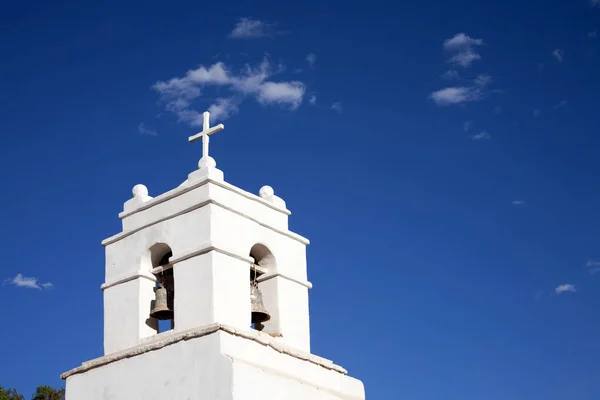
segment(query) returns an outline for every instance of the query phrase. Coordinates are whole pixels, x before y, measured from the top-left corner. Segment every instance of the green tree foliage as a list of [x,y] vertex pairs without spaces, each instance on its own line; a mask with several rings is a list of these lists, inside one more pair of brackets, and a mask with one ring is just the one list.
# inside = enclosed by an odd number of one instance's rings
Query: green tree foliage
[[18,393],[15,389],[6,389],[1,386],[0,387],[0,400],[23,400],[24,398],[23,396]]
[[[32,400],[65,400],[65,390],[63,389],[57,390],[49,386],[38,386],[35,393],[32,398]],[[4,400],[1,397],[0,400]],[[22,400],[22,396],[21,399]]]

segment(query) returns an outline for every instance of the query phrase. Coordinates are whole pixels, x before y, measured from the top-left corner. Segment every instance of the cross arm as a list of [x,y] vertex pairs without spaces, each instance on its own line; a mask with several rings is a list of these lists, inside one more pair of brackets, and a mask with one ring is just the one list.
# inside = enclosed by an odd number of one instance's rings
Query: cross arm
[[206,134],[208,136],[213,134],[224,129],[224,125],[223,124],[219,124],[213,127],[212,127],[206,131],[199,132],[198,134],[189,137],[187,141],[192,142],[202,138],[202,136]]

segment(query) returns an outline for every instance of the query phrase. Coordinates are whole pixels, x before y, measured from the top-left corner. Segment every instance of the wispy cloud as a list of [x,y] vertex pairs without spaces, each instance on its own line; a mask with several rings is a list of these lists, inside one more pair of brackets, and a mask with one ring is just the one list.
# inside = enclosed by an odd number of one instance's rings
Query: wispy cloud
[[600,7],[600,0],[590,0],[590,3],[591,7]]
[[558,286],[557,286],[555,290],[556,293],[559,294],[567,292],[575,292],[577,291],[576,287],[572,284],[562,284]]
[[216,120],[224,120],[228,118],[239,111],[238,106],[235,99],[229,98],[217,98],[215,103],[209,106],[208,110],[211,116]]
[[[592,39],[597,37],[597,31],[595,30],[588,33],[588,35],[589,38],[593,38]],[[599,1],[600,1],[600,0],[597,0]]]
[[253,67],[249,65],[239,74],[234,73],[223,62],[218,62],[208,67],[203,66],[190,70],[182,77],[175,77],[165,81],[158,81],[151,87],[159,93],[166,110],[176,114],[180,121],[195,127],[201,126],[203,121],[202,113],[192,107],[192,102],[200,96],[205,88],[209,86],[228,88],[232,94],[228,97],[219,97],[209,108],[211,118],[223,120],[238,112],[240,104],[247,97],[252,97],[262,105],[282,105],[291,110],[297,109],[302,102],[305,92],[305,85],[299,81],[274,81],[269,79],[275,74],[284,70],[280,64],[274,73],[269,62],[266,57],[259,65]]
[[39,283],[38,279],[34,277],[26,277],[19,273],[13,278],[10,278],[4,281],[4,283],[8,283],[18,287],[33,289],[46,289],[50,288],[54,285],[51,282]]
[[487,74],[480,74],[475,78],[474,82],[475,86],[477,86],[481,88],[485,88],[486,87],[493,82],[493,80],[491,76]]
[[558,49],[558,48],[554,50],[552,54],[560,63],[563,59],[564,55],[564,51],[562,49]]
[[145,124],[144,123],[140,123],[138,126],[138,132],[143,135],[157,136],[157,132],[153,130],[146,128]]
[[343,109],[342,104],[339,102],[334,102],[331,107],[331,109],[339,113],[342,113]]
[[465,132],[469,132],[473,125],[473,122],[471,121],[467,121],[463,124],[463,128]]
[[316,62],[317,57],[314,53],[310,53],[306,56],[306,60],[311,68],[313,68]]
[[459,79],[459,74],[457,70],[451,69],[441,74],[442,79],[447,80],[452,80]]
[[471,138],[474,140],[491,140],[491,136],[487,131],[483,131],[477,134],[471,135]]
[[588,270],[590,274],[594,274],[600,272],[600,261],[594,260],[588,260],[585,265]]
[[554,106],[554,109],[557,109],[562,107],[566,105],[568,101],[564,100],[560,102]]
[[536,109],[533,112],[533,116],[536,118],[540,115],[541,111],[542,110]]
[[315,95],[311,95],[309,98],[309,104],[314,105],[316,105],[317,101],[316,97]]
[[512,204],[517,206],[522,205],[526,204],[525,203],[525,201],[521,200],[514,200],[516,201],[512,201]]
[[429,97],[437,104],[441,106],[444,106],[469,102],[475,102],[481,100],[483,96],[481,89],[476,87],[471,87],[462,86],[458,87],[448,87],[431,93]]
[[232,31],[229,35],[229,37],[238,39],[242,39],[257,38],[268,36],[271,34],[271,24],[268,24],[263,21],[253,19],[249,18],[240,18],[236,25]]
[[[492,77],[487,74],[478,74],[471,84],[466,84],[448,87],[432,92],[429,96],[435,103],[441,106],[445,106],[470,102],[475,102],[484,98],[487,91],[486,89],[493,81]],[[459,33],[450,38],[445,40],[443,44],[444,50],[452,54],[451,58],[448,61],[456,67],[467,67],[471,65],[473,61],[478,60],[482,57],[475,51],[476,47],[484,44],[483,40],[472,38],[464,33]],[[444,79],[447,80],[459,79],[459,74],[456,69],[450,69],[440,76]]]
[[483,39],[474,39],[464,33],[459,33],[451,38],[445,40],[442,47],[448,52],[453,54],[448,61],[455,66],[466,67],[470,66],[475,60],[481,59],[480,54],[476,52],[476,47],[484,44]]

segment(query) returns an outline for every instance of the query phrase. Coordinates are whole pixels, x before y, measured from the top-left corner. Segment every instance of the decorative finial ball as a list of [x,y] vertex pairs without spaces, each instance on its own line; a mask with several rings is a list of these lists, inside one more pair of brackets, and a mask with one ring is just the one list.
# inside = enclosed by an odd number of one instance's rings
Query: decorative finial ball
[[134,197],[141,197],[148,196],[148,191],[147,187],[141,184],[138,184],[134,186],[132,190],[132,193]]
[[198,168],[200,169],[207,168],[212,168],[216,167],[216,163],[215,159],[209,156],[210,157],[203,157],[199,160],[198,164]]
[[274,189],[270,186],[266,185],[262,187],[259,192],[259,196],[262,198],[266,198],[274,195]]

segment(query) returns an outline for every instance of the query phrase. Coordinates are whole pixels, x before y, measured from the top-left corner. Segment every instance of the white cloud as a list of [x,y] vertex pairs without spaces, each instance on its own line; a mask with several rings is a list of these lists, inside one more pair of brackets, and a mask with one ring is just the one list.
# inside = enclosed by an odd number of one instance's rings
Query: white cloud
[[296,109],[301,103],[305,92],[305,88],[302,82],[295,81],[293,82],[266,82],[261,85],[258,96],[259,103],[267,104],[274,103],[285,104],[289,104],[292,109]]
[[473,124],[473,122],[471,121],[467,121],[463,124],[463,128],[465,132],[469,132],[469,131],[471,128]]
[[558,294],[566,292],[575,292],[577,291],[576,287],[572,284],[563,284],[556,287],[555,292]]
[[511,202],[513,203],[511,204],[516,205],[524,205],[525,203],[525,201],[521,200],[516,200]]
[[342,104],[339,102],[334,102],[331,107],[331,109],[339,113],[342,113],[343,109]]
[[157,135],[156,131],[146,128],[144,123],[140,123],[138,126],[138,132],[141,134],[146,135],[157,136]]
[[467,67],[471,65],[473,61],[481,59],[480,55],[471,49],[468,49],[457,54],[451,57],[448,61],[456,65],[459,65],[463,67]]
[[442,106],[470,102],[479,101],[482,97],[482,93],[479,88],[471,87],[448,87],[432,93],[429,97],[437,104]]
[[43,283],[39,283],[37,278],[33,277],[24,277],[20,272],[14,278],[10,278],[4,282],[7,282],[18,287],[34,289],[51,288],[53,285],[49,282]]
[[445,72],[441,75],[442,79],[446,80],[450,80],[459,79],[459,75],[458,71],[452,69]]
[[562,49],[558,49],[558,48],[554,50],[552,54],[559,62],[563,60],[564,55],[564,51]]
[[470,137],[474,140],[491,140],[491,136],[488,132],[484,131],[483,131]]
[[238,112],[240,105],[245,97],[252,97],[262,104],[267,105],[272,104],[287,105],[293,110],[299,108],[305,93],[305,85],[300,81],[276,82],[268,80],[272,75],[282,71],[283,67],[279,64],[276,71],[272,73],[269,61],[266,57],[259,65],[253,67],[248,65],[238,74],[234,73],[221,62],[216,63],[209,67],[200,66],[196,69],[190,70],[182,77],[175,77],[168,80],[155,83],[152,88],[159,93],[167,111],[174,113],[180,121],[195,127],[202,125],[202,114],[192,107],[192,102],[199,98],[205,88],[209,86],[222,87],[231,90],[234,95],[227,97],[220,97],[208,108],[211,113],[211,120],[225,119]]
[[226,70],[222,62],[217,62],[207,69],[203,66],[201,66],[195,70],[189,70],[186,76],[191,82],[199,83],[212,84],[224,84],[228,83],[230,79]]
[[600,272],[600,261],[592,260],[588,260],[585,265],[586,265],[590,274],[594,274]]
[[312,105],[316,105],[317,99],[316,101],[316,97],[315,95],[311,95],[309,99],[309,103]]
[[[589,31],[588,36],[590,38],[596,38],[597,36],[597,31],[595,30],[590,32]],[[599,1],[600,1],[600,0],[597,0]]]
[[255,38],[267,36],[267,30],[269,25],[262,21],[248,18],[241,18],[236,25],[233,30],[229,35],[232,38]]
[[310,67],[313,68],[315,63],[316,63],[317,56],[313,53],[309,53],[306,57],[306,59]]
[[476,52],[475,47],[480,46],[484,44],[482,39],[474,39],[463,33],[458,33],[453,37],[444,41],[443,48],[449,52],[454,53],[452,57],[448,61],[454,65],[463,67],[467,67],[471,65],[473,61],[481,59],[480,54]]
[[481,45],[483,44],[483,40],[479,39],[474,39],[463,33],[458,33],[453,37],[444,41],[444,49],[450,51],[458,51],[463,49],[466,47]]
[[228,118],[239,111],[239,109],[233,98],[219,98],[216,100],[216,104],[212,104],[208,109],[210,116],[216,120],[224,120]]

